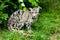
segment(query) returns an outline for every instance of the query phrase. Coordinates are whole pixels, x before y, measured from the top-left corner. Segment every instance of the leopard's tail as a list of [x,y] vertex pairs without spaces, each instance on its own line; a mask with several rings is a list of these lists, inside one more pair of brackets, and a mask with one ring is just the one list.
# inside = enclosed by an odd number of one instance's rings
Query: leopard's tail
[[9,29],[8,30],[15,32],[17,31],[20,35],[22,35],[27,38],[32,38],[34,36],[32,34],[28,34],[26,33],[22,30],[16,30],[12,28],[12,26],[11,26],[7,28]]
[[32,34],[28,34],[23,32],[24,31],[19,31],[20,34],[27,38],[32,38],[34,36]]

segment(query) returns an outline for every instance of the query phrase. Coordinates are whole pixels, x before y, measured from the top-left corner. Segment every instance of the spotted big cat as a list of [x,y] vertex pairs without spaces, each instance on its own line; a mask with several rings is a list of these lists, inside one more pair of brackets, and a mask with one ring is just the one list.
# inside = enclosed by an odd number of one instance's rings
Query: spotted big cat
[[32,28],[31,26],[34,21],[34,20],[38,18],[39,12],[40,7],[35,8],[37,7],[33,8],[28,8],[30,9],[25,12],[24,11],[19,9],[20,10],[15,11],[10,17],[8,20],[8,29],[13,31],[16,30],[21,30],[24,26],[25,25],[26,25],[27,31],[30,32],[32,31],[31,27]]

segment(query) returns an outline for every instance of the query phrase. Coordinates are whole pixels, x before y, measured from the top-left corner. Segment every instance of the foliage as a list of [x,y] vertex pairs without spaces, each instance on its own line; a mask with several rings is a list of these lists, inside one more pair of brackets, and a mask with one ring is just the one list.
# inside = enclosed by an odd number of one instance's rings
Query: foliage
[[6,7],[8,6],[3,3],[1,3],[0,6],[0,22],[1,24],[3,20],[7,20],[8,15],[7,14],[2,12],[2,10]]
[[[0,0],[0,25],[3,22],[3,20],[6,20],[8,18],[8,15],[12,14],[15,10],[21,9],[25,11],[27,10],[27,7],[26,7],[27,5],[24,3],[27,2],[28,5],[30,5],[30,4],[28,4],[28,3],[31,3],[31,6],[35,7],[34,6],[38,6],[38,5],[35,0],[29,0],[29,1],[26,1],[26,0],[15,0],[14,2],[13,0]],[[34,3],[33,3],[34,2]],[[29,7],[29,6],[28,6]]]

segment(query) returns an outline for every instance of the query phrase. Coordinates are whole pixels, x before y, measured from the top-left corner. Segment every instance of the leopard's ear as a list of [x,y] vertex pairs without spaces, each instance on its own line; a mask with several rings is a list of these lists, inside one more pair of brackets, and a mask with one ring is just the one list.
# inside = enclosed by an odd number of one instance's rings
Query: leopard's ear
[[32,11],[32,8],[29,8],[30,11]]
[[42,9],[39,5],[36,9],[36,10],[38,13],[40,9]]

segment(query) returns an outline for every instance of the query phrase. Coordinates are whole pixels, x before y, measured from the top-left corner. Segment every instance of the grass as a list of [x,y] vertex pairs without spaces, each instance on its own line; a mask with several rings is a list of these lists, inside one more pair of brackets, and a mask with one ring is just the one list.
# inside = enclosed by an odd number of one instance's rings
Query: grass
[[[16,32],[11,32],[7,30],[1,30],[0,33],[0,40],[51,40],[50,37],[55,34],[58,33],[59,33],[60,29],[60,13],[59,15],[60,11],[60,6],[59,3],[56,7],[58,8],[54,8],[54,6],[50,7],[52,6],[49,7],[47,11],[44,11],[44,8],[42,9],[39,17],[37,21],[32,24],[33,33],[32,34],[36,36],[32,38],[28,38],[24,37],[18,33]],[[60,40],[60,37],[58,37],[57,40]]]

